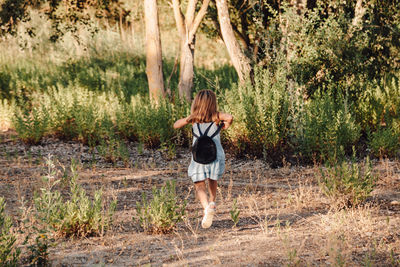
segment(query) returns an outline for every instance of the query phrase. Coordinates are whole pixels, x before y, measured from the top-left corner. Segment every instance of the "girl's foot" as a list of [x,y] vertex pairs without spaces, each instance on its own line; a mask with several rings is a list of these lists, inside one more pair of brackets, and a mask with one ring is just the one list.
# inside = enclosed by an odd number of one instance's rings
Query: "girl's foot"
[[208,228],[212,225],[213,217],[215,213],[215,209],[216,205],[215,202],[210,202],[207,207],[204,211],[204,216],[202,220],[202,228]]

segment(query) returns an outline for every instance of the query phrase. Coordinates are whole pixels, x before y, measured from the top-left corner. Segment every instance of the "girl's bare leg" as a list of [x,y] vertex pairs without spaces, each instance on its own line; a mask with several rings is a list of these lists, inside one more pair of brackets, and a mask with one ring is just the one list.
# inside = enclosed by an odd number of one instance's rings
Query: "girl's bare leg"
[[[209,201],[211,202],[215,202],[216,198],[216,194],[218,185],[217,181],[210,179],[208,179],[209,185],[209,195],[210,193]],[[214,208],[216,207],[211,207]]]
[[195,187],[197,195],[200,201],[202,206],[203,206],[203,209],[206,209],[208,205],[208,199],[207,194],[205,181],[195,182]]

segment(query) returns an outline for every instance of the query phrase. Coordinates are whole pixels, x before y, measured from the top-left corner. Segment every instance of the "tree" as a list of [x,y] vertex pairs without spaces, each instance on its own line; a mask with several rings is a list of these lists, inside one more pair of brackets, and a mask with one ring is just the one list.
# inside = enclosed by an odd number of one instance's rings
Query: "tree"
[[157,5],[156,0],[144,0],[145,21],[146,41],[146,72],[148,81],[150,97],[151,100],[157,103],[160,97],[164,97],[164,87],[162,67],[162,53],[160,35],[158,18]]
[[195,36],[204,16],[205,16],[210,0],[203,0],[202,4],[196,16],[195,17],[197,2],[197,0],[189,0],[186,11],[186,16],[182,13],[180,0],[172,0],[172,5],[175,19],[180,39],[180,69],[178,89],[180,97],[185,99],[190,102],[191,100],[191,92],[193,87],[194,67]]
[[251,69],[249,58],[245,55],[241,49],[239,44],[235,36],[230,20],[228,8],[227,0],[216,0],[216,3],[218,14],[219,23],[222,36],[233,64],[238,74],[239,80],[242,82],[249,77]]

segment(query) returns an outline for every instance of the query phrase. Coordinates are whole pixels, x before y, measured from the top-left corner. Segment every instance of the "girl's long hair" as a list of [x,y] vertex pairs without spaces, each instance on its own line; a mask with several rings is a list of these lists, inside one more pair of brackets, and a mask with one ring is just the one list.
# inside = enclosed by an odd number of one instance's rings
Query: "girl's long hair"
[[191,106],[191,114],[187,121],[190,123],[199,123],[214,122],[218,125],[220,120],[219,117],[219,113],[217,110],[217,103],[216,96],[214,92],[210,90],[200,90],[196,96]]

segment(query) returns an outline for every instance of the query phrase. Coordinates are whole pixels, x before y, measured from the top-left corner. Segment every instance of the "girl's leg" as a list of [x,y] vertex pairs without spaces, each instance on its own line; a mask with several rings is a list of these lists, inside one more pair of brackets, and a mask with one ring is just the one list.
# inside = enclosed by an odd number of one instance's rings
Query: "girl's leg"
[[199,181],[201,182],[196,182],[195,185],[196,192],[199,199],[204,210],[208,205],[208,199],[206,190],[206,186],[205,181]]
[[[216,180],[208,179],[209,185],[209,193],[210,195],[209,202],[215,202],[216,198],[217,187],[218,185]],[[214,206],[213,208],[215,208]]]

